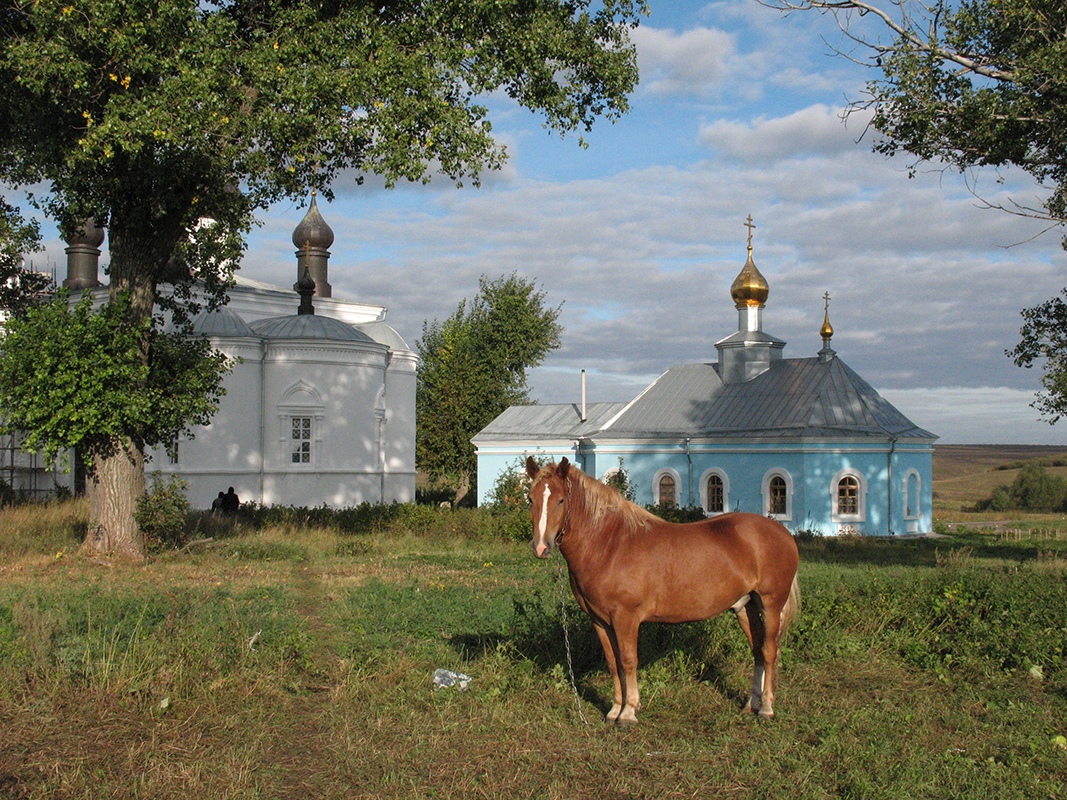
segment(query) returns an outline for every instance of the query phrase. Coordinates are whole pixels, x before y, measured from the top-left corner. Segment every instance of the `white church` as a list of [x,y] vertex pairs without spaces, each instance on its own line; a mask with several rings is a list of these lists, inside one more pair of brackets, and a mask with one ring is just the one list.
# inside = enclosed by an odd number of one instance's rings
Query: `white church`
[[[224,381],[225,394],[210,424],[193,428],[193,437],[179,440],[175,459],[161,449],[150,451],[146,471],[178,476],[186,482],[188,499],[195,508],[210,508],[217,495],[232,486],[242,501],[273,505],[344,507],[367,503],[408,502],[415,497],[415,394],[417,355],[387,322],[385,306],[333,297],[327,268],[334,236],[313,198],[306,215],[293,232],[296,260],[293,289],[265,284],[238,274],[227,307],[200,315],[194,322],[197,332],[208,337],[213,347],[237,362]],[[76,296],[87,290],[106,295],[97,273],[104,232],[94,228],[69,241],[66,285]],[[76,488],[77,472],[40,475],[41,468],[30,454],[16,455],[13,446],[4,478],[18,491],[27,482]],[[17,457],[27,463],[17,468]]]

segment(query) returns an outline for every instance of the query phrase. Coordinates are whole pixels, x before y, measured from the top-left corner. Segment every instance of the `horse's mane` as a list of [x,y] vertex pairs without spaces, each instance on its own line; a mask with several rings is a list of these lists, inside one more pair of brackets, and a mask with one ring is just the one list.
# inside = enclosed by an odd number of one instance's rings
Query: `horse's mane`
[[[646,528],[658,518],[650,512],[625,498],[615,489],[597,480],[571,464],[569,468],[568,479],[578,491],[572,491],[573,512],[585,513],[591,525],[596,526],[609,519],[616,521],[627,533]],[[548,464],[541,471],[555,471],[556,464]]]

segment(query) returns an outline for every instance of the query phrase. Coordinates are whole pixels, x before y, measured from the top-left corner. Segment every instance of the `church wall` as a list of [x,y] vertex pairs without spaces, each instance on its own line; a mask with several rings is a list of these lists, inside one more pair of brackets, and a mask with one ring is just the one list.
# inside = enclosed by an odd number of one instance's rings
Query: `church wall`
[[384,502],[406,502],[415,500],[415,406],[417,358],[414,353],[393,352],[386,373],[386,387],[385,391],[386,411],[383,432],[383,457],[385,473]]
[[[764,491],[769,471],[781,469],[791,490],[788,517],[781,520],[791,531],[811,530],[820,535],[858,534],[879,535],[930,532],[932,528],[932,444],[897,444],[892,447],[892,492],[888,487],[890,443],[783,443],[779,442],[689,443],[688,454],[685,442],[585,442],[579,452],[573,441],[549,440],[536,443],[479,447],[478,458],[478,503],[485,503],[499,475],[529,455],[557,461],[565,455],[599,480],[618,466],[620,456],[639,505],[653,503],[656,477],[666,470],[677,478],[677,504],[702,506],[701,482],[712,471],[726,478],[728,510],[766,513]],[[862,478],[864,490],[861,520],[835,517],[836,475],[853,474]],[[906,480],[912,473],[920,488],[917,507],[907,518]]]
[[221,399],[219,408],[208,426],[195,426],[192,431],[194,439],[179,438],[177,463],[173,462],[163,448],[150,450],[151,460],[146,466],[147,474],[158,471],[165,475],[178,474],[187,484],[186,496],[194,508],[209,508],[219,492],[233,485],[242,499],[257,499],[262,453],[259,410],[260,405],[262,344],[258,338],[212,338],[212,346],[234,359],[243,359],[223,381],[226,393]]

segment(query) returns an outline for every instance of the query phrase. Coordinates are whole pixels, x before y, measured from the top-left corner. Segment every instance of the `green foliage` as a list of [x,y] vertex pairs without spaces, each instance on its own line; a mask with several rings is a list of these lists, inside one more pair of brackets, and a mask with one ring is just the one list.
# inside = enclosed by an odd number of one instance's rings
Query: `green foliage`
[[636,491],[630,482],[628,474],[625,469],[623,459],[620,455],[618,462],[618,468],[609,472],[605,479],[605,484],[615,489],[627,500],[634,502],[636,499]]
[[0,310],[16,314],[23,313],[28,306],[40,299],[51,286],[51,278],[43,274],[26,270],[22,263],[23,254],[37,249],[39,245],[39,227],[35,221],[26,222],[16,210],[0,199]]
[[645,508],[660,517],[670,522],[681,523],[686,523],[698,521],[702,521],[707,518],[703,509],[697,506],[690,506],[682,507],[674,505],[651,504],[647,504]]
[[1041,464],[1029,463],[1021,470],[1011,485],[996,487],[989,498],[975,505],[978,510],[987,510],[998,511],[1019,510],[1039,512],[1059,511],[1067,507],[1067,480],[1049,473]]
[[150,549],[163,549],[180,548],[188,542],[187,522],[192,510],[186,495],[186,482],[175,476],[171,476],[165,480],[161,473],[155,472],[152,477],[151,484],[147,492],[139,501],[135,519],[143,534]]
[[1043,389],[1031,405],[1052,425],[1067,412],[1067,305],[1063,298],[1067,298],[1067,288],[1062,293],[1063,297],[1055,297],[1037,306],[1021,311],[1024,322],[1020,331],[1021,340],[1014,349],[1005,352],[1019,366],[1028,369],[1039,363],[1042,368],[1041,384]]
[[498,475],[493,487],[488,494],[488,506],[501,511],[526,511],[529,507],[529,485],[530,481],[526,471],[524,458],[520,457]]
[[[121,437],[147,446],[170,445],[192,425],[208,423],[222,394],[222,378],[229,368],[223,355],[211,351],[206,339],[156,330],[149,321],[132,327],[127,320],[128,302],[122,298],[95,311],[88,293],[72,308],[66,292],[61,290],[53,301],[36,307],[9,321],[0,339],[0,413],[7,431],[25,431],[25,448],[43,449],[49,459],[66,448],[79,448],[90,465],[92,456],[112,456]],[[144,341],[150,354],[147,363],[139,354]]]
[[422,336],[417,345],[421,358],[417,374],[416,409],[416,456],[419,467],[434,477],[451,481],[460,497],[474,481],[476,460],[471,438],[509,406],[529,401],[525,372],[540,363],[546,355],[559,346],[561,330],[558,319],[562,307],[546,308],[544,293],[536,291],[535,284],[514,274],[491,281],[482,276],[479,292],[469,306],[462,300],[454,314],[443,322],[424,323]]

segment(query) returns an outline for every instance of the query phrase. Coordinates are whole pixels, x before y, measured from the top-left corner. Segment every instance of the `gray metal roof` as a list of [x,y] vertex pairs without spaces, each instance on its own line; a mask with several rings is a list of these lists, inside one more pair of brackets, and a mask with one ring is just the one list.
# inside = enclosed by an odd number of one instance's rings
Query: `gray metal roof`
[[311,314],[272,317],[253,321],[250,326],[256,334],[272,339],[311,339],[375,343],[371,337],[349,325],[333,318]]
[[775,360],[767,371],[745,383],[723,384],[715,364],[690,364],[670,368],[629,404],[597,404],[618,409],[591,430],[593,414],[583,428],[565,429],[562,416],[550,416],[546,409],[571,409],[571,420],[576,418],[575,406],[513,406],[474,438],[476,444],[489,440],[557,438],[562,435],[600,439],[650,439],[668,437],[713,438],[853,438],[858,437],[936,439],[935,435],[916,426],[840,359],[803,358]]
[[472,441],[476,444],[492,441],[527,440],[535,437],[539,439],[576,439],[594,435],[614,416],[625,407],[625,402],[587,404],[586,421],[582,423],[580,406],[573,404],[525,405],[511,406],[473,437]]
[[245,321],[237,313],[226,307],[222,307],[212,311],[202,310],[193,321],[193,328],[195,332],[206,336],[227,337],[252,337],[256,335]]

